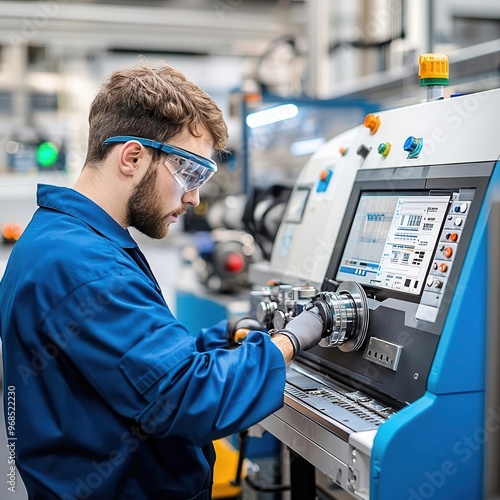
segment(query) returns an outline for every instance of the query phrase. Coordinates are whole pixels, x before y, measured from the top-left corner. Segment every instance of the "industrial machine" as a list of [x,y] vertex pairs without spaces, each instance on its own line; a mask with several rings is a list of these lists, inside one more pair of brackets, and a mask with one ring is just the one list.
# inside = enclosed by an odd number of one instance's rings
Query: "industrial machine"
[[485,373],[487,318],[487,225],[491,198],[500,184],[499,147],[496,127],[500,89],[444,99],[368,115],[362,125],[330,141],[310,159],[295,185],[268,264],[253,270],[254,282],[263,286],[252,293],[253,312],[267,326],[280,328],[318,296],[329,304],[329,334],[319,345],[297,357],[288,371],[284,407],[260,423],[293,451],[292,498],[316,498],[309,469],[318,469],[354,498],[379,500],[464,499],[483,499],[484,444],[500,426],[499,408],[485,408]]

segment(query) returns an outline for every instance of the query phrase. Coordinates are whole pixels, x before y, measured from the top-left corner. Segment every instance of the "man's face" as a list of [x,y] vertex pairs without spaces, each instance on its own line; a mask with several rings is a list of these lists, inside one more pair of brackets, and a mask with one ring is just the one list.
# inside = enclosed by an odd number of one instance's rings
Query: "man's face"
[[[151,162],[143,177],[134,189],[127,203],[127,219],[128,225],[134,227],[139,231],[153,239],[163,239],[168,233],[170,224],[176,222],[179,216],[186,212],[187,205],[197,206],[199,202],[199,193],[198,189],[186,193],[178,184],[165,164],[165,155],[162,155],[158,162]],[[167,143],[209,158],[212,153],[212,140],[209,133],[203,129],[200,137],[196,137],[185,131],[167,142]]]

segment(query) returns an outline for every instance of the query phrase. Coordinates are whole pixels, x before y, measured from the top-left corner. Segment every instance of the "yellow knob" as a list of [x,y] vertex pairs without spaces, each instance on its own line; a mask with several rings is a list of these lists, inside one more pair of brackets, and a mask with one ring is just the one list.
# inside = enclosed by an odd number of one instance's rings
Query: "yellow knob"
[[449,82],[449,67],[448,56],[437,53],[428,53],[419,55],[419,72],[420,84],[421,86],[428,85],[447,85]]

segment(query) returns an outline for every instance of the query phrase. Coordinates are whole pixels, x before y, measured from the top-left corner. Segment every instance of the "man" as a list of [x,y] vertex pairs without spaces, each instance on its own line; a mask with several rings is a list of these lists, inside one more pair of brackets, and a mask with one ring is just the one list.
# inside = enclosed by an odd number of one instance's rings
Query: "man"
[[15,422],[11,419],[5,396],[9,437],[14,437],[17,465],[31,499],[210,499],[214,451],[210,441],[247,428],[282,406],[286,366],[301,350],[314,346],[321,338],[323,327],[316,308],[302,314],[272,338],[264,332],[250,332],[242,347],[227,350],[224,322],[193,336],[172,316],[148,263],[127,229],[130,225],[152,238],[163,238],[188,205],[199,204],[199,188],[217,171],[211,153],[224,148],[228,136],[221,112],[211,98],[170,66],[129,68],[112,74],[104,84],[90,108],[88,155],[74,189],[40,185],[37,193],[39,209],[13,250],[0,287],[0,314],[5,384],[15,396]]

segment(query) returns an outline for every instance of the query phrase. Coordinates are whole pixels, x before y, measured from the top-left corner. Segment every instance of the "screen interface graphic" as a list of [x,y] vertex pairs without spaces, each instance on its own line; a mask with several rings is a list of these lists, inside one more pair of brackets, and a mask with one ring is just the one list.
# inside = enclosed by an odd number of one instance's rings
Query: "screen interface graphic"
[[352,280],[358,283],[417,295],[421,292],[448,207],[450,196],[407,195],[362,193],[358,205],[336,277],[340,281]]

